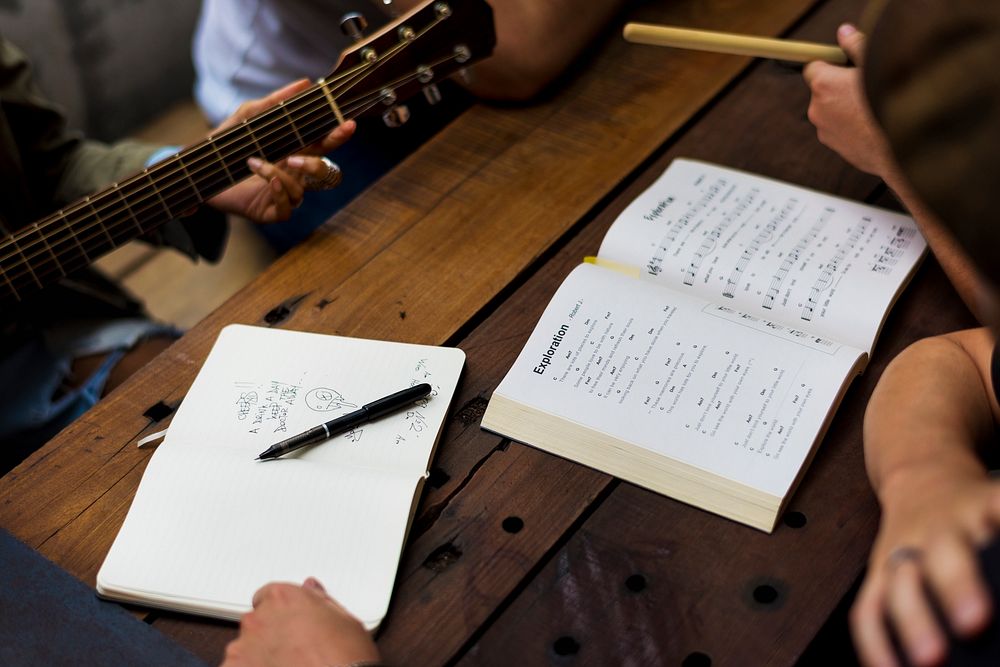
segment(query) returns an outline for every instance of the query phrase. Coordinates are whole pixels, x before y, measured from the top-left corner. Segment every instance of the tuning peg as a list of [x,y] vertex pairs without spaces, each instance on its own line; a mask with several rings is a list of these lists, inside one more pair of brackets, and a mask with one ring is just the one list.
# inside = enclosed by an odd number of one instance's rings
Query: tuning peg
[[361,13],[357,12],[350,12],[343,15],[340,20],[340,27],[343,33],[354,41],[357,42],[363,39],[363,32],[368,26],[367,21]]
[[438,104],[442,99],[442,95],[436,84],[431,84],[424,87],[422,90],[424,97],[427,103],[432,106]]
[[385,111],[382,115],[383,122],[387,127],[396,128],[405,124],[410,119],[410,111],[406,105],[395,105]]

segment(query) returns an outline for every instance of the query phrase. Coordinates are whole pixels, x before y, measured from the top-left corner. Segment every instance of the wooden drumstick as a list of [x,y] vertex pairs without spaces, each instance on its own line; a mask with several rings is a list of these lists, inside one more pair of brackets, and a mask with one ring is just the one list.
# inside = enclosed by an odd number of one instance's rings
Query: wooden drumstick
[[627,23],[624,29],[624,38],[630,42],[660,46],[698,50],[798,62],[823,61],[836,64],[845,64],[849,62],[845,52],[837,46],[810,42],[768,38],[721,32],[686,29],[651,24]]

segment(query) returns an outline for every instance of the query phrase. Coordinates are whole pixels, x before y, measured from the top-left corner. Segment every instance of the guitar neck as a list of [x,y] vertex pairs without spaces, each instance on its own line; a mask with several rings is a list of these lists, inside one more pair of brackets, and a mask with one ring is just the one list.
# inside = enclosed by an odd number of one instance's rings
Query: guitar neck
[[490,55],[495,44],[492,10],[486,0],[427,0],[368,38],[344,52],[330,76],[269,110],[210,137],[128,179],[30,225],[0,243],[0,304],[9,305],[89,264],[103,254],[182,215],[251,174],[246,160],[256,156],[273,162],[319,140],[344,119],[387,108],[475,60]]
[[246,161],[251,157],[262,157],[269,161],[277,161],[321,139],[346,115],[355,116],[351,108],[340,109],[328,84],[321,81],[268,111],[220,132],[137,174],[27,227],[0,244],[0,303],[17,303],[26,296],[88,265],[104,254],[181,216],[251,174]]

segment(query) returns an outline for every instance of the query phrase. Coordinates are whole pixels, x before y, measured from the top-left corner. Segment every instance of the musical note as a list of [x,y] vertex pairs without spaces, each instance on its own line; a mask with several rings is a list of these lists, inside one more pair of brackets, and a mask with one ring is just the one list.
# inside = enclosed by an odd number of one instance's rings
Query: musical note
[[811,289],[807,302],[802,311],[801,318],[806,321],[811,321],[822,294],[830,288],[843,261],[854,248],[867,230],[872,218],[865,217],[853,227],[846,241],[838,247],[837,251],[834,255],[824,266],[819,276]]
[[779,293],[784,282],[794,265],[814,241],[830,219],[834,212],[832,208],[826,207],[818,220],[787,254],[778,270],[774,275],[763,302],[763,309],[773,309],[774,302]]
[[760,192],[759,188],[753,188],[730,210],[716,226],[705,235],[700,246],[685,271],[684,284],[692,287],[695,278],[705,258],[715,251],[718,240],[726,229],[730,227],[734,221],[741,217],[753,204]]
[[743,273],[751,261],[765,244],[772,239],[775,232],[779,227],[792,213],[798,205],[798,199],[792,197],[775,216],[771,218],[761,231],[752,239],[749,245],[745,248],[728,279],[723,295],[728,298],[734,298],[739,281]]
[[701,198],[679,217],[673,224],[669,225],[664,236],[658,244],[646,265],[647,274],[655,276],[662,271],[666,259],[667,251],[673,246],[680,234],[700,219],[700,214],[713,203],[720,193],[728,184],[727,179],[721,178],[708,186]]

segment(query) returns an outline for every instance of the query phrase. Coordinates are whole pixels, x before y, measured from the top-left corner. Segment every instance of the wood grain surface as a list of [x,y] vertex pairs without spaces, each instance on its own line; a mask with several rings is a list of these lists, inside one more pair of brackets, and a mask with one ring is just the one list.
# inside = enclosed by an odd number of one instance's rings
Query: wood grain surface
[[[478,429],[488,397],[514,359],[558,283],[584,255],[594,253],[610,221],[678,155],[706,159],[862,200],[880,195],[875,179],[859,174],[818,144],[805,118],[807,93],[796,70],[764,61],[733,83],[748,64],[743,58],[627,45],[612,33],[546,101],[524,108],[473,107],[131,380],[0,482],[0,524],[91,585],[127,510],[150,452],[135,449],[135,439],[162,427],[151,408],[179,404],[220,328],[231,321],[430,344],[457,344],[468,353],[467,366],[403,558],[390,612],[377,639],[389,664],[528,664],[677,662],[687,659],[791,665],[859,572],[878,517],[861,468],[860,420],[865,400],[886,361],[910,340],[970,321],[934,265],[929,263],[894,312],[867,373],[851,390],[792,507],[806,522],[801,528],[782,527],[770,537]],[[760,34],[782,34],[815,4],[806,0],[677,0],[645,4],[622,18]],[[217,661],[236,626],[158,613],[150,621],[209,661]],[[829,40],[838,21],[857,17],[862,0],[828,0],[793,32],[795,38]],[[777,596],[765,605],[752,597],[760,586],[770,586]]]

